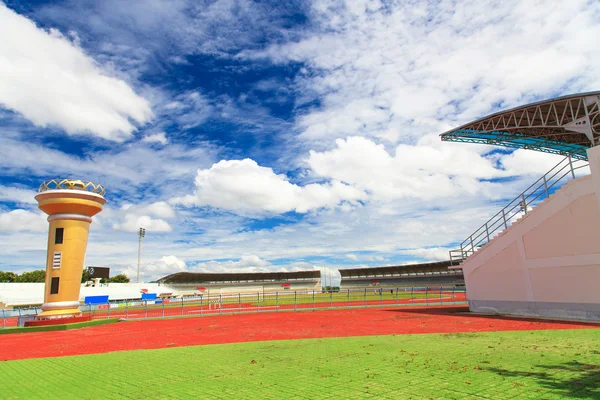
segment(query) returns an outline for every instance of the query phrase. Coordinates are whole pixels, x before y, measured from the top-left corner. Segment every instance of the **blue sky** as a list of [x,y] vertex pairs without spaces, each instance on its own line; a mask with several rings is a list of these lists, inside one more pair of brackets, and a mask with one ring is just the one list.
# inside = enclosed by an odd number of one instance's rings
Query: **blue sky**
[[0,269],[20,272],[44,267],[47,223],[32,199],[40,182],[53,177],[78,177],[106,185],[108,205],[95,219],[90,236],[86,264],[105,265],[134,277],[137,258],[137,228],[146,227],[143,261],[144,280],[179,271],[234,272],[375,266],[444,259],[449,249],[476,228],[504,202],[557,162],[556,156],[519,150],[514,152],[483,146],[439,142],[440,132],[503,108],[560,95],[600,88],[600,53],[595,39],[600,35],[600,5],[593,1],[325,1],[101,1],[0,1],[0,213]]

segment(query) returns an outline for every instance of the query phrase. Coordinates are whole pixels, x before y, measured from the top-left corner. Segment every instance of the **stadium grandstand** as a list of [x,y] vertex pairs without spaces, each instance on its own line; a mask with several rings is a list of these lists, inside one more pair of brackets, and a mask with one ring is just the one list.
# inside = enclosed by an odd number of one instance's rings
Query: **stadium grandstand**
[[167,285],[183,296],[195,296],[201,294],[221,293],[268,292],[287,290],[296,291],[311,290],[321,290],[321,277],[319,269],[313,271],[250,273],[202,273],[180,272],[166,276],[157,280],[156,283]]
[[441,140],[468,143],[477,143],[537,151],[566,156],[558,164],[513,199],[463,241],[450,254],[451,260],[461,265],[450,268],[460,268],[464,274],[471,311],[517,315],[575,319],[600,320],[600,292],[596,289],[600,276],[600,140],[600,91],[565,96],[529,104],[490,115],[441,134]]
[[461,270],[448,270],[452,263],[449,261],[435,262],[394,266],[341,269],[338,270],[341,275],[341,280],[340,287],[343,289],[369,287],[421,287],[444,286],[464,286],[464,278]]

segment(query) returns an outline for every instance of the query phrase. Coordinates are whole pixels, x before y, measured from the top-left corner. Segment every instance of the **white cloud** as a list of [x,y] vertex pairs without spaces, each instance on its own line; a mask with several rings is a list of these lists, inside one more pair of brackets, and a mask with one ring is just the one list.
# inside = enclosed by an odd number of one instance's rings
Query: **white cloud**
[[[397,146],[392,156],[383,146],[363,137],[350,137],[345,140],[341,139],[336,140],[337,147],[329,151],[319,152],[311,151],[307,162],[313,172],[318,176],[343,182],[371,193],[374,199],[386,201],[403,198],[416,198],[428,200],[447,197],[472,196],[496,197],[503,192],[501,185],[482,181],[489,179],[545,172],[557,163],[562,157],[524,151],[519,151],[509,155],[485,157],[467,147],[444,143],[437,143],[434,147],[428,142],[430,137],[424,137],[415,145],[402,144]],[[505,169],[494,167],[498,159]]]
[[5,174],[12,175],[24,174],[48,177],[73,176],[73,171],[77,171],[78,176],[103,184],[109,192],[142,192],[146,193],[156,191],[179,192],[188,187],[198,167],[211,165],[215,158],[216,148],[208,144],[199,144],[191,148],[177,143],[155,149],[138,141],[125,146],[103,151],[98,150],[92,153],[78,156],[25,141],[20,141],[0,136],[0,156],[2,160],[0,171]]
[[17,232],[25,231],[40,232],[44,232],[48,230],[48,223],[46,219],[46,215],[21,209],[17,209],[8,212],[0,213],[0,231]]
[[0,201],[21,203],[26,204],[38,204],[34,197],[38,193],[33,190],[19,188],[0,185]]
[[168,144],[168,140],[166,137],[165,132],[162,132],[158,133],[152,134],[145,136],[142,140],[143,142],[152,143],[158,143],[164,145]]
[[429,248],[423,248],[403,250],[399,254],[413,255],[431,261],[441,261],[449,259],[449,248],[439,247],[433,247]]
[[113,229],[129,232],[137,232],[141,226],[149,232],[171,232],[172,228],[168,222],[159,218],[155,218],[145,215],[141,215],[127,214],[122,222],[113,224]]
[[[187,272],[187,266],[184,261],[173,255],[168,256],[164,256],[157,260],[150,262],[143,263],[140,267],[140,278],[142,282],[146,282],[160,278],[167,275],[179,272]],[[115,269],[115,272],[124,274],[130,278],[132,282],[136,282],[137,272],[137,266],[130,265],[126,267],[120,266],[115,266],[110,269]],[[113,272],[111,275],[115,275]]]
[[195,181],[196,189],[195,194],[171,200],[176,204],[207,206],[248,214],[265,212],[272,213],[284,213],[290,211],[302,213],[326,207],[334,207],[344,201],[352,203],[365,198],[364,193],[350,186],[334,181],[329,184],[311,184],[304,186],[300,186],[290,183],[284,175],[278,175],[270,168],[260,166],[254,161],[250,159],[242,160],[223,160],[213,165],[210,169],[198,170]]
[[129,232],[137,232],[140,227],[144,228],[149,232],[171,232],[173,227],[164,219],[171,219],[176,216],[175,212],[169,204],[163,201],[161,201],[145,205],[141,204],[137,205],[126,203],[121,206],[120,209],[116,210],[106,207],[103,212],[96,217],[100,224],[105,220],[114,221],[112,225],[113,229]]
[[55,30],[47,31],[38,27],[30,20],[15,13],[0,2],[0,52],[3,56],[0,60],[0,104],[21,114],[38,126],[59,125],[68,133],[92,134],[106,139],[120,141],[130,137],[135,128],[131,121],[142,123],[147,122],[152,116],[150,105],[145,99],[137,95],[127,83],[104,73],[94,60],[84,53],[82,49]]
[[229,260],[225,261],[211,261],[199,263],[190,267],[190,271],[194,272],[213,273],[251,272],[269,272],[273,270],[270,263],[255,255],[242,256],[238,261]]
[[297,96],[307,103],[318,99],[318,105],[296,120],[305,140],[318,144],[327,139],[355,135],[386,140],[393,144],[411,141],[425,133],[439,133],[499,108],[505,108],[557,94],[597,89],[600,82],[600,56],[593,38],[600,35],[599,4],[585,0],[574,0],[566,2],[506,0],[500,3],[471,0],[456,2],[395,2],[363,1],[343,2],[323,0],[313,2],[310,17],[313,26],[298,41],[272,45],[263,51],[247,51],[240,53],[240,57],[251,59],[266,57],[277,63],[298,62],[305,64],[305,74],[298,77],[298,85],[303,94]]

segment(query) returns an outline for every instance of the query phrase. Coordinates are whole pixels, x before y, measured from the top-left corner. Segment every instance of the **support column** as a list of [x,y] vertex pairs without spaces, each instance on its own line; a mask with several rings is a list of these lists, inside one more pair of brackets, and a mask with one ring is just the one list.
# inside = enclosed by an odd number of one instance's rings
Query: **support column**
[[594,189],[599,208],[600,208],[600,146],[596,146],[588,149],[587,152],[589,164],[591,172],[591,176],[593,181]]

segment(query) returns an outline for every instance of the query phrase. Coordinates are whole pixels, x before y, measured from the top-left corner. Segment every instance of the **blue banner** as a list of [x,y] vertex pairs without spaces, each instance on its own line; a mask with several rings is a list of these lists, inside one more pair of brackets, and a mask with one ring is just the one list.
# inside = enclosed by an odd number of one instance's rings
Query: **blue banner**
[[143,300],[155,300],[157,298],[157,294],[155,293],[142,293],[141,298]]
[[106,296],[86,296],[84,300],[85,305],[86,304],[104,304],[108,303],[109,295],[104,295]]

